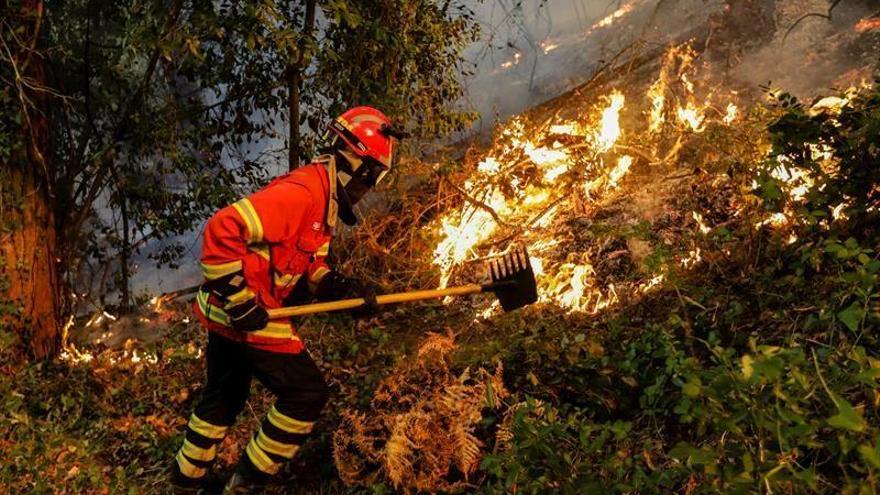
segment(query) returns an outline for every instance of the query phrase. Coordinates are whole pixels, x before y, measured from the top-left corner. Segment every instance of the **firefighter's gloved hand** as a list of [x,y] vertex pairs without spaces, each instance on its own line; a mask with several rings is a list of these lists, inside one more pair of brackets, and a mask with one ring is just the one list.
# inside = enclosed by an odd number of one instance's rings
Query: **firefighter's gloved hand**
[[374,286],[367,284],[362,284],[359,292],[360,292],[359,296],[365,300],[365,304],[363,307],[359,308],[354,311],[355,316],[371,316],[376,314],[379,312],[380,306],[377,300],[377,291]]
[[376,289],[369,285],[353,279],[348,278],[334,271],[332,271],[323,277],[316,288],[315,295],[319,301],[328,301],[353,298],[364,298],[366,305],[353,311],[354,316],[363,316],[376,313],[379,307],[376,297]]
[[256,331],[265,328],[269,321],[268,311],[256,303],[253,298],[239,304],[227,308],[226,312],[229,318],[230,325],[237,331],[248,332]]

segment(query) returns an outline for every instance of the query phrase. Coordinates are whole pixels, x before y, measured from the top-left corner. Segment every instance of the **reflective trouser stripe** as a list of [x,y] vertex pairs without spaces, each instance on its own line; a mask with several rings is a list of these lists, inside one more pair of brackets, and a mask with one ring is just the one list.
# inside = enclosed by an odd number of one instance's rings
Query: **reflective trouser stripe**
[[246,452],[248,457],[255,467],[266,474],[276,474],[280,467],[280,463],[273,462],[269,455],[259,448],[252,438],[247,447]]
[[276,455],[288,459],[292,458],[300,446],[293,444],[286,444],[268,437],[265,432],[261,429],[252,441],[256,442],[257,446],[267,453]]
[[273,405],[269,411],[268,418],[269,422],[278,428],[288,433],[303,434],[311,432],[314,422],[309,422],[298,420],[282,414]]
[[190,418],[188,425],[190,429],[202,436],[207,438],[216,440],[221,439],[224,437],[228,428],[227,426],[215,425],[203,420],[199,418],[193,413]]
[[182,448],[181,446],[181,451],[187,458],[202,461],[213,461],[216,455],[216,444],[214,444],[209,448],[203,448],[194,444],[187,439],[185,439]]
[[206,474],[206,468],[201,468],[192,463],[183,453],[182,448],[175,458],[181,473],[190,478],[200,478]]

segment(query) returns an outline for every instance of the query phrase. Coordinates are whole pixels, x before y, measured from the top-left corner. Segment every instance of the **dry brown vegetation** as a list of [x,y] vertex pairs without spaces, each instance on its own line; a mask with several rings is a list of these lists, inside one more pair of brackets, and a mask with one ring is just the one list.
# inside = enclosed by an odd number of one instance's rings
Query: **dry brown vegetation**
[[425,491],[451,491],[466,486],[469,476],[475,471],[482,456],[483,443],[475,434],[485,410],[499,409],[508,393],[503,384],[501,363],[491,372],[483,368],[454,373],[449,368],[450,353],[456,348],[452,335],[430,334],[420,346],[415,356],[404,360],[378,385],[369,412],[346,411],[334,436],[334,458],[341,477],[348,484],[372,484],[385,480],[406,493]]

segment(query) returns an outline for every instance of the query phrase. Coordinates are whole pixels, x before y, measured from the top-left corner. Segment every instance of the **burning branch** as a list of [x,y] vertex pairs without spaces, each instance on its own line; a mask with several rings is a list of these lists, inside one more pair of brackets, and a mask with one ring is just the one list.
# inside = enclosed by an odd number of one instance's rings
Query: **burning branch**
[[461,188],[448,179],[444,178],[442,179],[468,202],[477,207],[487,212],[499,226],[508,227],[508,225],[498,214],[492,207],[468,194],[465,190]]

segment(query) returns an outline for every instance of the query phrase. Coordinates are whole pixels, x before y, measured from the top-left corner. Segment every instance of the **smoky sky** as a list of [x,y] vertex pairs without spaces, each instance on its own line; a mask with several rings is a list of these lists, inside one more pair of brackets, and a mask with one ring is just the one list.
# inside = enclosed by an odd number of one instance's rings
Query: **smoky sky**
[[[661,47],[709,29],[713,18],[723,14],[726,3],[720,0],[634,0],[630,1],[560,0],[473,0],[471,5],[481,26],[481,38],[466,50],[463,68],[473,74],[463,79],[467,91],[461,104],[479,112],[480,117],[470,132],[487,132],[499,121],[580,85],[622,47],[638,39],[650,46]],[[805,21],[783,40],[783,35],[794,19],[807,12],[826,12],[829,2],[820,0],[792,0],[787,2],[766,0],[776,10],[773,19],[778,32],[764,44],[741,53],[729,73],[732,86],[753,87],[769,82],[802,97],[825,92],[844,74],[859,69],[870,55],[854,53],[849,43],[854,23],[879,8],[876,1],[846,2],[837,7],[831,21],[819,18]],[[147,245],[135,259],[138,266],[132,280],[134,293],[160,293],[196,284],[201,281],[198,259],[202,225],[196,225],[190,234]],[[158,268],[147,256],[169,242],[181,242],[189,248],[178,269]],[[284,147],[283,141],[265,141],[251,146],[247,153]],[[286,166],[280,159],[278,165],[268,164],[271,172],[281,172]],[[280,129],[278,135],[287,136],[287,129]]]

